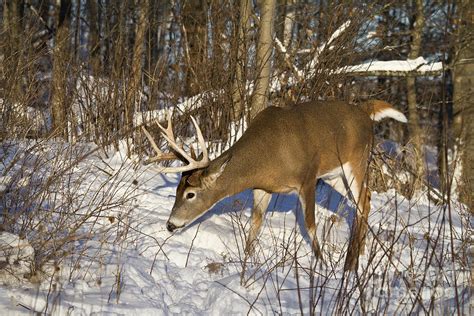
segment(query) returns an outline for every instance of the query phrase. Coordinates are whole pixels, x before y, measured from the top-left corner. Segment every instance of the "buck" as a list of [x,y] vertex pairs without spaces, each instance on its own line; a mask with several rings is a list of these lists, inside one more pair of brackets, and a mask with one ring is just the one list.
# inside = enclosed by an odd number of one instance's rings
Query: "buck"
[[168,115],[168,125],[166,129],[158,123],[164,137],[174,152],[163,153],[158,147],[149,133],[142,128],[157,154],[149,161],[157,161],[180,158],[185,164],[178,167],[165,167],[161,172],[183,172],[176,193],[176,199],[166,226],[170,232],[190,224],[222,199],[248,189],[253,189],[254,202],[245,251],[248,255],[252,255],[257,235],[262,225],[262,219],[273,193],[289,193],[294,192],[298,193],[304,216],[304,225],[310,237],[312,249],[317,258],[323,258],[316,236],[315,207],[315,186],[319,180],[323,180],[344,196],[348,192],[355,204],[357,214],[352,226],[348,250],[344,266],[345,270],[353,270],[357,268],[359,255],[363,253],[368,225],[367,221],[370,208],[370,193],[367,187],[367,174],[369,158],[373,144],[373,122],[386,118],[392,118],[401,122],[407,122],[406,117],[386,102],[378,100],[370,100],[358,106],[339,101],[313,102],[304,103],[288,108],[268,107],[257,115],[241,138],[229,149],[214,160],[210,161],[203,136],[195,119],[191,117],[196,130],[198,142],[202,152],[200,160],[193,154],[189,154],[177,144],[172,130],[171,115]]

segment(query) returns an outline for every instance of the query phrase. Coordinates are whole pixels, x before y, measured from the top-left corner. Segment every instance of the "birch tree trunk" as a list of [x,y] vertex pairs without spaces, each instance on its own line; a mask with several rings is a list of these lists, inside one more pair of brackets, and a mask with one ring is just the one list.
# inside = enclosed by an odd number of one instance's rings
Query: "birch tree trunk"
[[285,47],[289,47],[292,37],[293,26],[295,18],[295,10],[294,6],[296,2],[296,0],[286,0],[286,10],[284,20],[283,39],[283,43]]
[[250,110],[250,121],[261,111],[266,107],[268,100],[268,94],[271,70],[271,60],[273,44],[272,31],[276,4],[275,4],[276,0],[261,0],[260,3],[261,14],[259,36],[257,46],[257,58],[256,62],[257,66],[257,78],[254,91],[252,98],[252,102]]
[[461,200],[470,208],[471,213],[474,213],[474,200],[473,196],[474,188],[474,6],[472,1],[466,0],[462,0],[459,5],[460,15],[460,19],[458,33],[457,54],[454,69],[454,104],[456,116],[454,122],[455,137],[459,139],[462,169],[461,182],[458,189]]
[[[413,191],[419,188],[420,185],[424,176],[424,157],[422,145],[423,141],[419,121],[419,117],[417,109],[416,80],[416,76],[408,76],[406,80],[407,88],[407,99],[409,115],[408,124],[409,131],[416,153],[415,152],[416,173],[413,185]],[[410,59],[416,59],[420,54],[423,30],[425,22],[425,19],[423,11],[423,0],[416,0],[416,16],[412,31],[412,40],[408,57]]]
[[278,38],[287,49],[290,44],[292,33],[293,25],[295,18],[295,10],[294,6],[297,0],[278,0],[277,14],[277,18],[275,18],[276,28],[275,32]]

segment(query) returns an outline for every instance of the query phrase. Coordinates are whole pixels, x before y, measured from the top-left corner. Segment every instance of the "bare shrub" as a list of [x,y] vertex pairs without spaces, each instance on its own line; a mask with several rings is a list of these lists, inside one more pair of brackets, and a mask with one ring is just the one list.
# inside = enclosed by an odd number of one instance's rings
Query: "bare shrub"
[[30,263],[30,270],[23,275],[12,275],[20,282],[23,278],[38,282],[55,273],[55,269],[65,269],[70,264],[70,275],[83,273],[81,266],[81,258],[85,255],[90,256],[89,251],[98,252],[94,255],[100,257],[102,245],[115,241],[120,242],[127,230],[119,224],[126,219],[131,208],[135,193],[133,185],[123,187],[124,180],[131,183],[134,179],[134,174],[129,172],[133,165],[125,163],[116,169],[105,163],[84,164],[90,155],[97,152],[96,146],[64,143],[45,140],[43,141],[17,142],[13,141],[2,143],[2,158],[0,162],[4,189],[2,193],[1,218],[2,230],[26,240],[34,250],[34,257]]

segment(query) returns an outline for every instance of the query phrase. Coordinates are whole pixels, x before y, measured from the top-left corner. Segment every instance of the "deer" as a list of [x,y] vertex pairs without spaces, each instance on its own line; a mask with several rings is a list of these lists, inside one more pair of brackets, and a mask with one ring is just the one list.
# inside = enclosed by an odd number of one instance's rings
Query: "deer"
[[367,186],[368,165],[374,141],[374,123],[388,117],[403,123],[407,122],[405,115],[386,102],[379,100],[369,100],[356,106],[342,101],[310,101],[289,107],[267,107],[256,116],[238,141],[219,156],[210,161],[204,138],[195,118],[191,116],[202,153],[198,158],[193,151],[189,154],[177,143],[172,130],[171,113],[168,114],[168,124],[166,128],[156,121],[163,137],[171,148],[171,152],[164,152],[157,146],[149,132],[143,127],[144,132],[157,155],[147,162],[156,162],[179,158],[184,164],[177,167],[163,167],[162,173],[182,173],[176,192],[176,197],[166,227],[169,232],[184,228],[208,211],[220,200],[248,189],[252,190],[254,203],[250,218],[250,228],[246,238],[245,255],[252,255],[257,237],[262,224],[264,214],[269,204],[273,193],[297,193],[304,216],[304,223],[315,257],[324,261],[319,243],[316,237],[315,206],[315,189],[317,182],[322,180],[344,196],[350,196],[355,205],[356,215],[351,228],[348,249],[344,264],[344,271],[357,270],[359,256],[364,253],[371,194]]

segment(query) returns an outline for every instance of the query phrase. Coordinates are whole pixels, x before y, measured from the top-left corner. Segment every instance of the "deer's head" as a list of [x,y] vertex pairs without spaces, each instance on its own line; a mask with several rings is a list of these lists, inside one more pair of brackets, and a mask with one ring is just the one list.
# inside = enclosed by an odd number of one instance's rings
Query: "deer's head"
[[192,150],[190,155],[185,152],[183,148],[177,144],[173,133],[171,120],[172,112],[168,116],[168,125],[166,129],[157,121],[157,125],[162,131],[162,135],[174,151],[174,153],[165,153],[161,151],[145,128],[143,127],[144,132],[157,154],[157,155],[147,161],[152,162],[164,160],[179,159],[183,161],[185,165],[177,167],[167,167],[162,169],[161,172],[168,173],[182,172],[181,179],[177,188],[175,202],[166,226],[170,232],[183,227],[190,223],[210,209],[214,204],[222,198],[223,190],[216,182],[225,169],[227,163],[230,159],[230,155],[226,155],[212,162],[209,160],[208,153],[202,133],[195,120],[192,116],[191,118],[196,130],[198,140],[202,153],[198,159]]
[[183,227],[192,222],[203,214],[213,206],[218,201],[223,197],[223,192],[222,187],[216,182],[224,171],[227,161],[222,164],[215,163],[203,169],[197,169],[183,172],[176,193],[176,199],[167,223],[167,229],[171,232],[178,228]]

